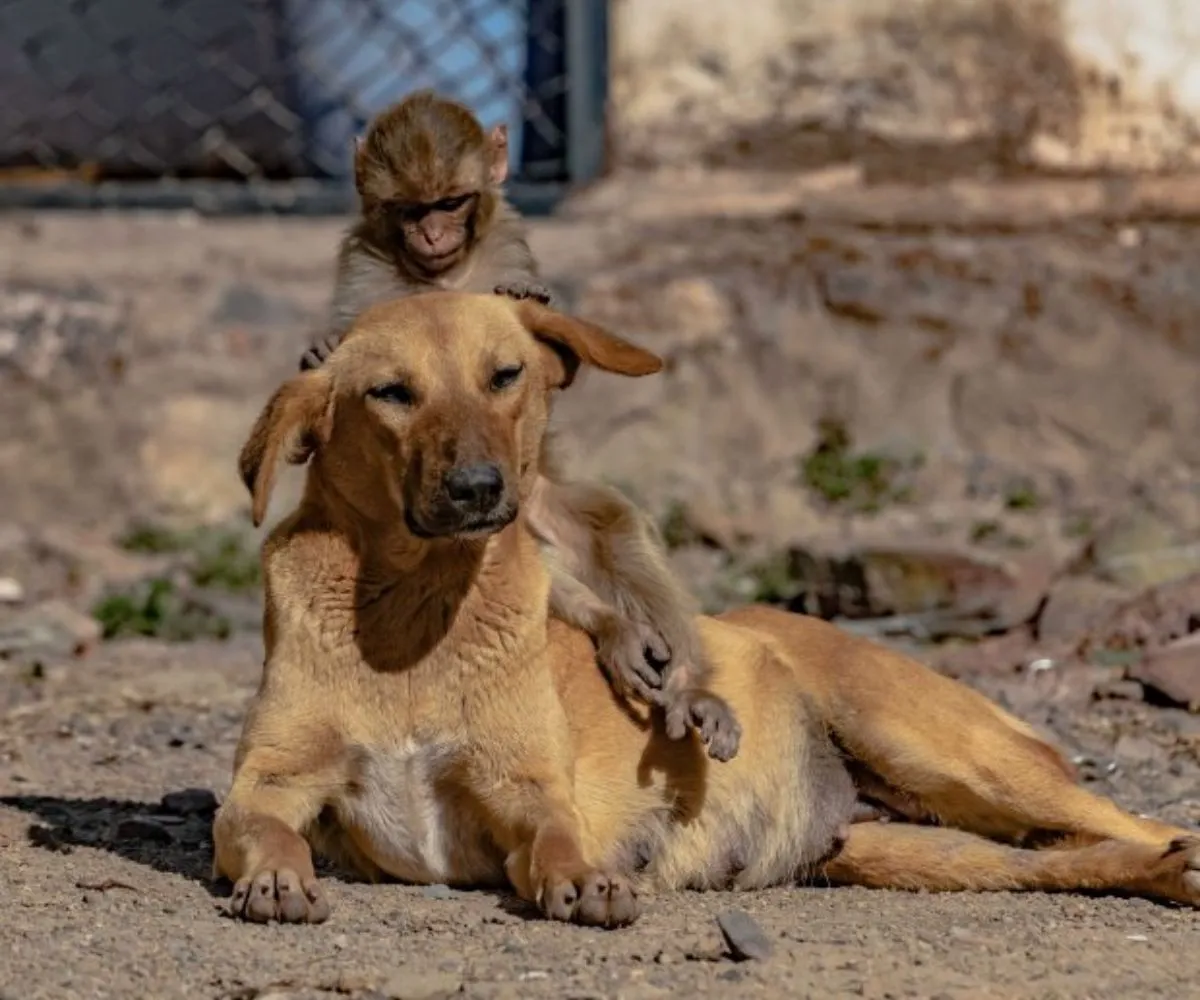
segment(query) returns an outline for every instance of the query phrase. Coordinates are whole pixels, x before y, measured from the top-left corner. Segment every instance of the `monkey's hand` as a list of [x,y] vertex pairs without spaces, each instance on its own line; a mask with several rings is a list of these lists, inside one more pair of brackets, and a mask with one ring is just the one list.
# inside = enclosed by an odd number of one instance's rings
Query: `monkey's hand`
[[504,295],[518,300],[533,299],[544,305],[550,304],[552,296],[548,288],[540,284],[522,280],[518,280],[497,285],[494,289],[495,294]]
[[302,371],[318,368],[325,362],[340,342],[341,338],[339,334],[329,334],[316,340],[303,355],[300,361],[300,370]]
[[663,671],[670,659],[670,649],[658,631],[644,624],[622,616],[614,616],[597,634],[597,657],[617,693],[625,697],[635,695],[650,705],[663,705]]
[[675,740],[682,739],[690,728],[694,728],[707,746],[709,757],[724,762],[731,760],[737,753],[742,732],[741,727],[731,707],[720,697],[701,688],[691,688],[682,691],[669,693],[665,699],[666,713],[666,732],[669,739]]

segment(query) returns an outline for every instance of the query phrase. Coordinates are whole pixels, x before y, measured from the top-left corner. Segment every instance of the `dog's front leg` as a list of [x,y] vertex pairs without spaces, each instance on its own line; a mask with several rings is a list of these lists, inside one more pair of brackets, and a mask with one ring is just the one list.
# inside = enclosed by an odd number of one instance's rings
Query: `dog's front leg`
[[495,841],[507,852],[505,871],[517,894],[551,919],[610,928],[632,923],[639,914],[639,903],[632,882],[618,873],[604,871],[586,861],[581,841],[579,817],[571,798],[570,783],[565,775],[552,768],[525,768],[520,775],[510,775],[489,781],[481,797]]
[[235,883],[229,907],[230,915],[255,922],[321,923],[328,918],[331,909],[315,876],[311,851],[301,832],[313,822],[326,802],[331,780],[322,774],[296,773],[295,762],[274,750],[251,750],[238,768],[231,790],[214,818],[214,871]]

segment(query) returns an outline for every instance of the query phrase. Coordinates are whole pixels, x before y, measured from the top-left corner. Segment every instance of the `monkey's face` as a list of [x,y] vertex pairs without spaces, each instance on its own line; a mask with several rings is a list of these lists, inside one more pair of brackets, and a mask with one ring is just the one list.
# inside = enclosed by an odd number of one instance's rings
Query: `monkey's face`
[[440,274],[460,262],[470,251],[477,228],[477,216],[481,196],[479,190],[468,190],[450,194],[433,202],[390,202],[385,209],[393,235],[392,246],[403,246],[411,262],[423,272],[432,275]]
[[552,392],[569,385],[582,362],[615,372],[638,376],[658,371],[662,362],[655,356],[586,322],[559,314],[533,301],[438,291],[387,302],[365,311],[322,367],[291,379],[268,404],[242,453],[242,474],[254,494],[256,519],[264,515],[271,474],[260,472],[282,457],[299,463],[316,454],[315,472],[342,506],[370,525],[400,527],[416,540],[465,539],[494,533],[512,522],[534,486]]

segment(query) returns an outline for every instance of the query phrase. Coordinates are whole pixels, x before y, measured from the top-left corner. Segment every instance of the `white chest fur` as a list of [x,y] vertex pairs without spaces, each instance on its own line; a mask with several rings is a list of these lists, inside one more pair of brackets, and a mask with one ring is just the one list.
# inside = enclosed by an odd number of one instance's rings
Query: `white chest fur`
[[409,882],[430,883],[482,880],[494,876],[499,865],[477,820],[462,809],[462,792],[454,787],[447,773],[461,750],[449,744],[421,744],[410,740],[395,748],[364,750],[357,788],[339,810],[360,848],[388,874]]

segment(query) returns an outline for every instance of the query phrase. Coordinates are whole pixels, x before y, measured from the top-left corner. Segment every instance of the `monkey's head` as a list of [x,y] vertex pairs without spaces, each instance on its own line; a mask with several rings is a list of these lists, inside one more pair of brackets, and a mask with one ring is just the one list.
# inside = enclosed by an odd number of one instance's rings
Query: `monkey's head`
[[477,236],[485,232],[508,171],[507,126],[499,125],[487,132],[468,107],[425,90],[411,95],[377,116],[355,147],[355,177],[364,221],[375,244],[388,250],[417,277],[433,278],[461,262],[470,252]]
[[258,525],[265,515],[276,470],[281,460],[299,464],[314,459],[309,475],[318,481],[321,494],[364,524],[399,527],[415,541],[488,535],[510,523],[534,486],[552,393],[570,385],[582,363],[627,376],[653,374],[663,365],[655,355],[588,322],[556,312],[531,300],[515,301],[503,296],[434,291],[384,303],[366,310],[322,367],[301,373],[283,385],[266,405],[240,455],[241,474],[253,498],[253,518]]

